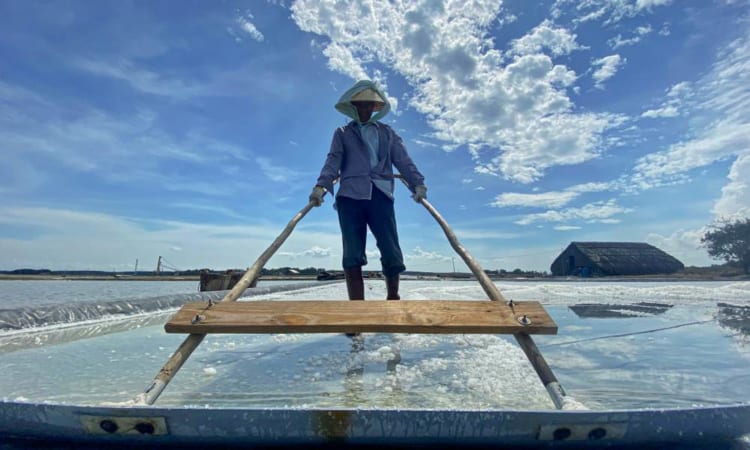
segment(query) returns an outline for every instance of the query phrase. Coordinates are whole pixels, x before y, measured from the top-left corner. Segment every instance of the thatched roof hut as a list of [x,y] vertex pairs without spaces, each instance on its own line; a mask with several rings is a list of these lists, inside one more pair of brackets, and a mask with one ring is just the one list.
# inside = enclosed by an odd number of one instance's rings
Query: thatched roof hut
[[555,260],[551,266],[552,275],[565,276],[571,275],[584,276],[637,275],[645,275],[673,273],[683,269],[684,265],[677,259],[657,248],[647,243],[617,242],[572,242]]

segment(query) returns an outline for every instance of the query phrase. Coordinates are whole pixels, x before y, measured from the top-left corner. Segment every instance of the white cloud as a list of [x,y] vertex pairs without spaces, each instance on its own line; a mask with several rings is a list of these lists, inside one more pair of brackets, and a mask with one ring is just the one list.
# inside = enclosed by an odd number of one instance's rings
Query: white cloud
[[434,143],[425,141],[420,139],[413,139],[413,142],[417,144],[422,147],[431,148],[435,148],[440,147],[439,145]]
[[[146,219],[52,208],[0,207],[0,224],[22,229],[33,235],[33,239],[0,237],[0,246],[3,250],[2,264],[8,269],[23,267],[59,269],[86,269],[117,270],[132,269],[133,260],[138,259],[146,266],[146,261],[156,262],[159,255],[179,255],[174,257],[166,256],[178,269],[205,268],[221,269],[246,266],[266,249],[279,233],[278,225],[254,225],[248,220],[242,225],[209,225]],[[334,267],[341,263],[329,249],[340,245],[340,234],[337,230],[330,232],[316,232],[304,227],[296,230],[293,237],[284,244],[284,250],[273,257],[269,264],[277,267],[287,265]]]
[[637,10],[645,9],[649,9],[658,6],[662,6],[670,4],[672,0],[637,0],[635,5]]
[[616,35],[615,37],[608,40],[607,42],[613,50],[623,46],[632,45],[636,44],[641,41],[644,37],[652,32],[652,29],[650,25],[638,27],[634,30],[632,36],[628,38],[623,38],[621,34]]
[[510,239],[515,239],[519,237],[519,233],[500,232],[493,229],[473,229],[457,228],[453,230],[459,239],[463,239],[470,240],[475,239],[480,240],[497,239],[501,239],[505,240]]
[[[747,32],[744,36],[727,45],[717,56],[711,71],[691,84],[681,83],[673,87],[668,93],[665,105],[678,104],[682,107],[681,99],[690,99],[695,108],[684,112],[689,118],[692,129],[697,130],[689,138],[670,146],[667,150],[647,155],[637,161],[631,181],[636,189],[647,189],[690,180],[690,172],[718,161],[734,158],[728,176],[729,182],[722,188],[721,196],[714,205],[711,211],[715,219],[727,218],[731,220],[750,216],[750,191],[746,180],[750,179],[750,104],[750,36]],[[706,232],[705,228],[689,230],[681,229],[668,236],[654,234],[648,236],[648,241],[669,252],[686,264],[699,266],[717,262],[709,259],[705,250],[700,247],[700,239]]]
[[572,21],[577,24],[593,21],[601,20],[604,25],[612,25],[624,19],[631,18],[645,12],[651,12],[655,7],[668,5],[672,0],[586,0],[582,1],[576,0],[556,0],[551,9],[552,16],[556,18],[572,15]]
[[264,36],[250,20],[254,17],[249,13],[244,16],[239,17],[237,20],[241,30],[255,40],[261,43],[264,39]]
[[612,216],[632,212],[632,209],[619,206],[613,198],[608,201],[603,201],[587,204],[579,208],[570,208],[559,211],[550,210],[543,213],[532,214],[524,216],[514,223],[521,225],[527,225],[539,222],[562,222],[572,220],[581,220],[589,222],[607,223],[612,220]]
[[557,231],[570,231],[582,229],[581,228],[580,226],[573,226],[559,225],[552,228]]
[[689,180],[689,172],[697,168],[709,165],[718,160],[745,155],[750,152],[750,123],[747,112],[750,108],[750,73],[747,69],[750,64],[750,48],[747,44],[750,36],[746,36],[733,42],[719,55],[710,73],[692,84],[680,83],[669,89],[665,105],[681,105],[686,98],[697,107],[690,111],[693,128],[699,130],[688,139],[671,145],[667,150],[646,155],[636,162],[632,182],[637,189],[645,189],[682,182]]
[[495,201],[490,205],[496,207],[519,206],[524,206],[550,208],[558,208],[565,205],[578,196],[580,194],[570,191],[551,191],[537,194],[511,193],[504,193],[496,196]]
[[404,255],[405,259],[410,260],[422,260],[443,262],[447,261],[451,261],[452,257],[443,255],[437,252],[431,252],[422,250],[421,247],[417,246],[412,251],[412,252]]
[[558,56],[565,55],[582,48],[576,41],[576,36],[565,29],[560,27],[555,27],[551,21],[546,20],[522,37],[511,42],[510,47],[509,54],[522,55],[535,54],[547,50],[554,56]]
[[746,154],[750,149],[750,123],[739,124],[725,120],[719,122],[712,128],[708,130],[699,138],[672,145],[667,151],[650,154],[639,159],[636,163],[632,181],[637,188],[646,189],[689,181],[688,172],[696,168],[702,167],[735,154]]
[[136,90],[146,93],[184,99],[205,94],[203,86],[176,78],[168,78],[156,72],[141,68],[129,60],[120,58],[111,60],[95,59],[83,59],[70,61],[73,65],[80,69],[96,75],[108,77],[127,82]]
[[653,30],[651,26],[650,25],[646,25],[644,26],[640,26],[635,28],[634,32],[636,35],[643,36],[650,34]]
[[593,192],[597,192],[609,190],[613,189],[617,187],[617,182],[613,181],[614,182],[590,182],[571,186],[565,190],[579,193]]
[[267,178],[268,178],[272,181],[277,182],[284,183],[291,179],[295,179],[296,176],[298,176],[297,172],[287,167],[274,165],[270,159],[265,157],[256,157],[255,160],[259,168]]
[[681,82],[674,85],[668,89],[667,93],[667,97],[671,99],[681,99],[692,95],[692,90],[691,83],[687,82]]
[[658,108],[648,110],[641,114],[641,117],[652,118],[669,118],[678,116],[681,114],[680,110],[685,102],[690,100],[693,96],[693,94],[691,83],[687,82],[681,82],[669,88],[666,94],[666,98]]
[[665,105],[657,109],[652,109],[648,110],[641,114],[642,117],[651,118],[667,118],[678,117],[679,113],[678,109],[673,105]]
[[332,70],[346,75],[353,79],[359,80],[371,78],[362,67],[350,50],[346,46],[335,43],[331,43],[323,49],[323,53],[328,59],[328,67]]
[[270,63],[266,65],[267,56],[255,58],[251,61],[232,69],[218,70],[214,66],[204,67],[205,75],[201,77],[190,76],[188,72],[162,72],[146,68],[139,60],[107,54],[94,58],[71,58],[68,62],[72,67],[98,76],[111,78],[126,83],[140,93],[165,97],[181,101],[193,100],[197,97],[242,97],[263,95],[276,100],[287,101],[305,88],[285,73],[273,70]]
[[696,230],[691,230],[679,229],[670,235],[666,236],[654,233],[648,234],[645,240],[649,243],[675,257],[687,266],[706,266],[712,264],[716,264],[716,261],[711,260],[704,248],[701,247],[701,238],[707,230],[706,228],[701,228]]
[[535,125],[522,130],[498,130],[496,134],[505,134],[507,138],[504,151],[488,161],[483,161],[476,156],[475,172],[492,175],[502,174],[506,178],[523,183],[530,183],[541,178],[547,168],[559,165],[568,165],[579,164],[599,156],[605,145],[600,135],[607,129],[618,125],[621,121],[620,117],[591,114],[560,114],[541,117],[537,117]]
[[623,118],[608,114],[575,112],[567,91],[577,80],[576,73],[563,65],[554,63],[550,55],[563,55],[581,47],[570,31],[546,21],[509,45],[507,52],[514,57],[509,63],[487,31],[502,13],[502,3],[494,0],[478,0],[466,4],[458,2],[441,3],[431,1],[379,3],[375,12],[371,3],[298,0],[291,6],[292,16],[300,29],[330,38],[323,51],[331,68],[354,79],[362,78],[377,64],[383,64],[406,79],[415,92],[408,100],[410,106],[423,115],[434,130],[434,137],[444,142],[447,150],[466,145],[472,152],[478,172],[527,183],[542,177],[548,168],[559,165],[576,164],[599,156],[606,146],[600,135],[607,129],[618,126]]
[[[683,99],[690,99],[696,107],[690,111],[693,128],[699,130],[691,138],[670,146],[667,150],[647,155],[637,161],[632,181],[637,189],[647,189],[690,180],[690,172],[719,160],[734,158],[728,176],[729,182],[722,188],[721,195],[711,210],[715,219],[727,218],[732,219],[750,216],[750,191],[746,180],[750,179],[750,124],[747,113],[750,108],[750,55],[749,36],[733,41],[719,56],[709,73],[692,84],[682,83],[675,85],[668,93],[664,104],[684,106]],[[647,240],[675,256],[687,265],[701,266],[717,262],[710,260],[699,240],[707,232],[705,228],[689,230],[681,229],[668,236],[653,234],[648,236]]]
[[750,173],[750,152],[749,152],[738,157],[732,165],[728,177],[730,182],[722,188],[722,193],[721,198],[717,201],[712,210],[715,218],[720,219],[736,220],[750,217]]
[[[192,131],[178,137],[167,134],[159,128],[157,115],[147,109],[128,115],[127,120],[97,109],[77,105],[75,115],[60,104],[48,101],[29,91],[0,82],[0,139],[3,143],[4,166],[14,168],[12,173],[27,173],[31,179],[23,180],[12,175],[5,178],[4,189],[20,190],[25,186],[65,182],[57,178],[74,174],[92,177],[112,183],[146,184],[173,191],[200,192],[209,195],[228,195],[232,192],[247,190],[249,183],[231,176],[231,167],[248,162],[248,152],[234,145],[212,139]],[[179,171],[163,170],[176,164],[204,168],[208,164],[218,163],[214,175],[225,174],[229,181],[223,186]],[[58,170],[48,170],[51,164],[62,168]]]
[[516,22],[519,18],[517,16],[511,13],[505,12],[506,13],[501,13],[500,17],[498,17],[497,22],[500,27]]
[[[17,194],[33,195],[65,185],[73,179],[82,186],[96,186],[81,197],[64,195],[69,206],[81,202],[94,209],[104,201],[111,207],[124,208],[133,191],[161,192],[167,215],[176,209],[190,207],[194,211],[210,212],[213,217],[238,219],[247,224],[252,218],[222,206],[220,201],[208,202],[199,194],[229,197],[240,191],[250,196],[262,194],[263,187],[233,173],[236,167],[247,167],[248,152],[231,144],[214,140],[194,131],[187,131],[177,136],[168,135],[159,129],[155,114],[145,110],[124,119],[81,104],[49,102],[28,92],[0,83],[0,139],[3,143],[3,191],[17,200],[24,198]],[[145,222],[134,219],[55,209],[6,208],[0,211],[0,221],[14,220],[14,227],[29,231],[31,239],[14,239],[6,234],[0,245],[5,267],[94,268],[110,269],[121,264],[131,265],[134,259],[149,260],[154,252],[162,254],[181,248],[181,260],[172,260],[179,268],[200,267],[213,263],[218,267],[227,267],[236,256],[231,254],[223,264],[218,257],[210,256],[214,248],[203,241],[211,239],[198,232],[201,226],[175,225],[157,221],[156,228],[168,228],[160,231],[145,230],[133,223]],[[214,247],[232,253],[238,241],[230,245],[223,240]],[[191,202],[174,203],[169,192],[179,192]],[[264,238],[264,234],[255,231],[249,240]],[[249,255],[261,246],[247,247]],[[255,176],[252,169],[245,169],[245,173]],[[178,216],[186,217],[184,209]],[[123,198],[112,201],[118,195]]]
[[569,203],[573,200],[579,197],[582,193],[603,191],[615,188],[616,183],[612,182],[608,183],[598,183],[593,182],[571,186],[562,191],[551,191],[540,193],[526,194],[528,193],[504,193],[497,196],[491,206],[497,207],[516,206],[551,208],[559,208]]
[[247,221],[249,218],[245,215],[237,213],[234,208],[220,206],[213,202],[209,204],[203,203],[196,199],[192,199],[188,202],[172,202],[166,205],[171,208],[177,208],[205,212],[209,212],[215,215],[220,216]]
[[592,77],[595,81],[595,86],[598,88],[603,88],[603,82],[615,75],[618,69],[627,61],[618,54],[614,54],[593,61],[592,65],[598,68],[593,72]]
[[282,251],[278,252],[279,255],[288,256],[294,259],[302,257],[322,258],[326,258],[331,257],[332,253],[330,248],[323,248],[318,246],[314,246],[307,249],[298,252],[294,252]]

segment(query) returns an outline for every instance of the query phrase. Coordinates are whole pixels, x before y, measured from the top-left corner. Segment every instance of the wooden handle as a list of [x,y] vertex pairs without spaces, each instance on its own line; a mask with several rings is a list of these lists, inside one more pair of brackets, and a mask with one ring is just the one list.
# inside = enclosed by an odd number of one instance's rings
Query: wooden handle
[[[167,385],[198,346],[206,334],[190,334],[183,342],[164,365],[151,384],[145,391],[134,399],[137,404],[153,404]],[[315,205],[311,201],[293,217],[282,232],[246,272],[233,288],[223,297],[222,302],[235,302],[245,290],[259,275],[263,267],[293,231],[296,225]]]
[[[563,409],[565,392],[559,382],[531,337],[527,332],[514,333],[514,337],[532,365],[548,392],[557,409]],[[484,290],[490,300],[506,302],[506,300],[478,263],[458,240],[455,234],[447,222],[431,204],[425,199],[418,200],[436,220],[444,232],[452,247],[468,266]],[[400,175],[394,175],[394,178],[400,178],[405,185],[409,188],[407,181]]]
[[426,199],[422,199],[418,202],[421,203],[436,220],[443,230],[452,247],[463,260],[473,273],[488,296],[490,300],[506,302],[506,300],[478,263],[468,251],[458,240],[454,232],[445,220],[433,206],[426,200]]

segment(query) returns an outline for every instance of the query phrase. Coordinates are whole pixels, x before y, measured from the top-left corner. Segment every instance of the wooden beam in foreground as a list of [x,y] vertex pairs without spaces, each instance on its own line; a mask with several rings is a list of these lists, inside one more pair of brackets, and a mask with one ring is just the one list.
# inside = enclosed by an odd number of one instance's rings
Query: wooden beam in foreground
[[[166,332],[199,334],[216,333],[342,333],[369,332],[443,334],[513,334],[521,332],[531,334],[557,334],[557,326],[538,301],[515,302],[513,308],[501,302],[434,300],[369,301],[307,300],[303,301],[273,301],[221,302],[208,306],[206,302],[185,304],[165,326]],[[525,315],[530,321],[530,325],[523,325],[519,319]]]

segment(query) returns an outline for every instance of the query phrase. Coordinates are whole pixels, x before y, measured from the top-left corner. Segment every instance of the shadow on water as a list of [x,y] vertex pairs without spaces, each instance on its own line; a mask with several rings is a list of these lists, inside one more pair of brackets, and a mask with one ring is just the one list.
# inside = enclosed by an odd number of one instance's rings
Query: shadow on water
[[745,336],[750,336],[750,306],[741,306],[724,303],[718,303],[717,305],[719,308],[717,316],[717,320],[721,326],[739,333]]
[[633,304],[603,304],[585,303],[568,306],[578,317],[585,318],[629,318],[658,315],[668,311],[674,305],[648,302],[641,302]]

